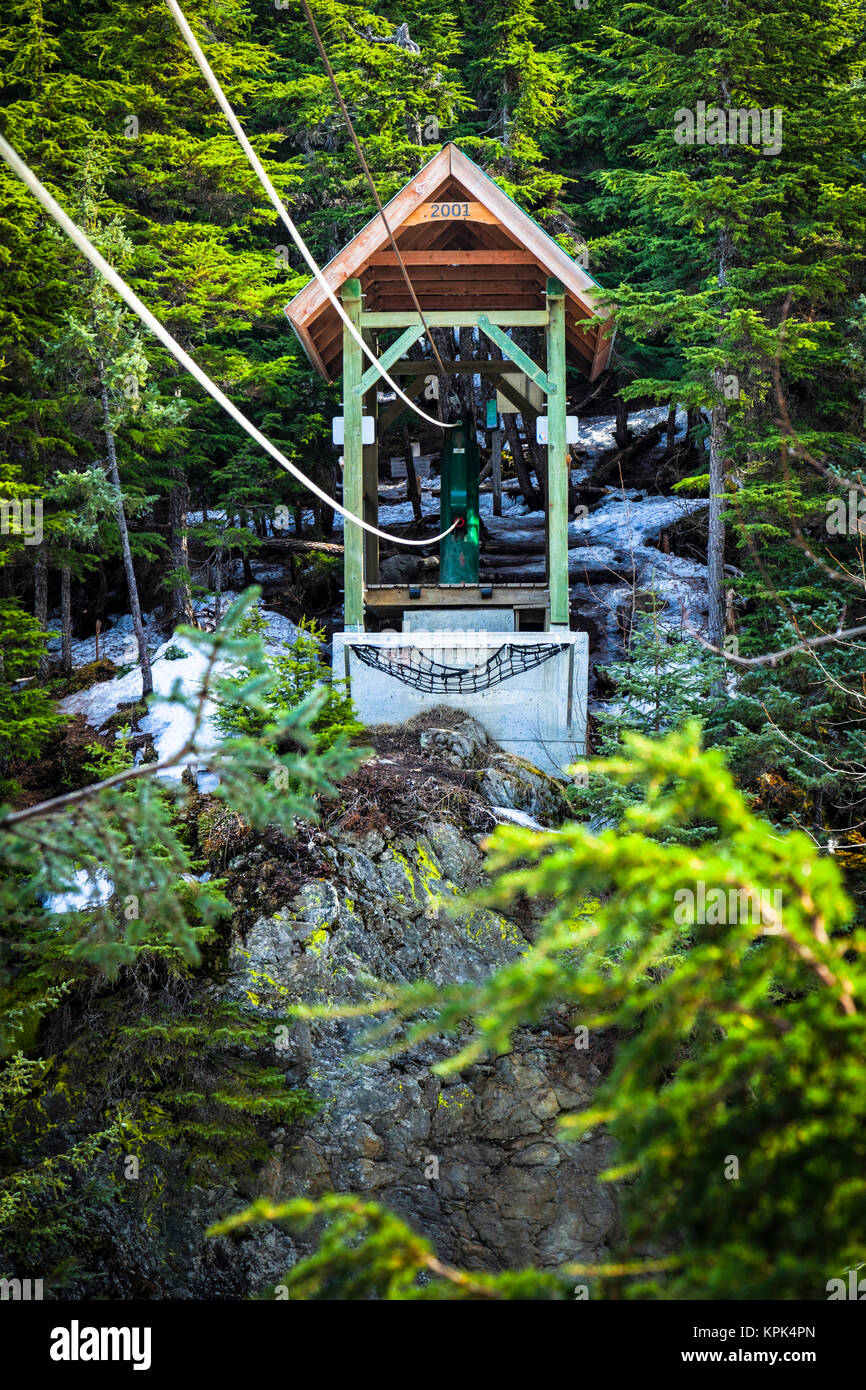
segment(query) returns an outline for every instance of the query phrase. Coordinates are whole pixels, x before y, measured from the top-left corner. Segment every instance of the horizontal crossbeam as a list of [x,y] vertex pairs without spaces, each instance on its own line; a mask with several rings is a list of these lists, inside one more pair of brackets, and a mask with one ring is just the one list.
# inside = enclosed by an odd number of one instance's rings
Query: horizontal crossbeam
[[548,585],[486,583],[474,584],[420,586],[414,591],[415,597],[411,597],[409,586],[368,585],[365,589],[366,605],[371,608],[481,607],[486,603],[488,607],[546,608],[549,600]]
[[[425,318],[429,327],[479,327],[479,317],[485,317],[490,323],[503,326],[546,327],[549,317],[547,309],[521,310],[496,309],[485,313],[479,310],[444,310],[425,312]],[[360,318],[362,328],[381,329],[421,325],[416,311],[362,311]]]
[[[499,360],[458,360],[444,359],[442,363],[448,375],[467,375],[498,376],[508,366]],[[421,366],[426,365],[431,375],[438,375],[438,367],[431,359],[426,364],[412,360],[394,364],[390,370],[390,375],[402,377],[415,375]]]

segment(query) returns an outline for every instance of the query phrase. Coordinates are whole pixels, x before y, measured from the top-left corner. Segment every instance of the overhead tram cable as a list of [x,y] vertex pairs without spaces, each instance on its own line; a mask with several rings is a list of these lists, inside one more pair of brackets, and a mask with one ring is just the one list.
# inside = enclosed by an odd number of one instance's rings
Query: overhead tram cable
[[419,316],[442,376],[448,375],[431,333],[381,201],[370,170],[321,38],[307,0],[300,0],[310,30],[326,71],[363,171],[373,196],[379,215],[382,220],[414,306]]
[[412,539],[401,537],[380,529],[350,511],[311,480],[268,439],[219,388],[173,337],[93,245],[84,233],[56,201],[33,172],[4,138],[0,135],[0,156],[90,263],[172,355],[219,405],[244,429],[249,436],[309,491],[348,520],[370,533],[400,545],[419,547],[435,544],[461,524],[460,519],[447,531],[425,539]]
[[[383,379],[419,417],[441,429],[456,428],[455,424],[444,422],[426,413],[411,400],[385,370],[348,316],[316,263],[251,145],[176,0],[165,0],[181,34],[271,203],[287,229],[315,278],[354,339]],[[441,367],[441,360],[431,339],[431,344]]]

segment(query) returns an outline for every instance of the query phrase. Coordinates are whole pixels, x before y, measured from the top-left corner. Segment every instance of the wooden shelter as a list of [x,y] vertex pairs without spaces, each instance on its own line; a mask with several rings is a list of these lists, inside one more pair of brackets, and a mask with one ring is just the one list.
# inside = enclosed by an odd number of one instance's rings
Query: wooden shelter
[[[517,369],[546,394],[548,425],[547,530],[548,576],[544,586],[427,585],[417,589],[379,585],[377,540],[348,521],[345,530],[345,630],[363,632],[365,609],[506,606],[545,608],[550,628],[568,628],[568,507],[569,457],[566,439],[566,361],[592,380],[606,367],[612,343],[610,322],[589,322],[601,312],[599,288],[593,278],[454,144],[448,144],[387,204],[386,213],[429,328],[474,328],[501,351],[504,361],[446,360],[446,371],[487,377],[534,420],[536,411],[515,390],[512,373]],[[419,397],[434,371],[432,360],[401,361],[425,333],[379,214],[325,268],[324,275],[352,321],[411,398]],[[317,282],[313,279],[288,305],[286,313],[315,368],[327,382],[343,373],[345,506],[375,524],[378,516],[378,446],[362,443],[362,415],[377,415],[379,379]],[[510,328],[543,329],[546,341],[546,366],[538,365],[507,335]],[[406,408],[399,399],[383,408],[378,435]],[[398,336],[383,349],[377,337],[390,330]],[[526,588],[542,589],[527,597]]]

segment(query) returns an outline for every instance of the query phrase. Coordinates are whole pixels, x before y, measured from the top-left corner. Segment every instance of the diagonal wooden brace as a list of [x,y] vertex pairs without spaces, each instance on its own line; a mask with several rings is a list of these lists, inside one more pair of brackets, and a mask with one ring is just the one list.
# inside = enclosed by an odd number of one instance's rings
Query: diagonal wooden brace
[[[424,328],[419,329],[413,325],[404,331],[392,345],[386,349],[379,359],[380,364],[386,371],[407,352],[425,333]],[[360,381],[353,389],[355,394],[364,395],[380,378],[380,374],[376,367],[371,365],[364,373]]]
[[482,314],[478,318],[478,326],[526,376],[548,394],[556,393],[557,386],[539,366],[509,338],[503,330],[492,323],[487,316]]

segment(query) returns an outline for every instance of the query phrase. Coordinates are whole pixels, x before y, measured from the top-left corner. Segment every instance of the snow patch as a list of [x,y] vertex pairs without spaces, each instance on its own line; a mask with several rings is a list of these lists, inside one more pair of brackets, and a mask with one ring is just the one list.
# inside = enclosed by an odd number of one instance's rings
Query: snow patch
[[[207,663],[206,653],[195,648],[189,640],[176,632],[158,647],[151,660],[154,690],[148,713],[138,724],[139,731],[152,735],[158,760],[162,762],[176,755],[188,740],[193,726],[193,713],[169,699],[176,687],[185,696],[195,698],[200,691]],[[66,697],[60,704],[61,710],[82,715],[90,726],[98,730],[124,704],[142,700],[142,682],[138,666],[124,675],[95,685]],[[297,635],[297,626],[282,614],[261,609],[268,626],[261,635],[265,649],[270,655],[281,653]],[[206,705],[199,741],[205,746],[211,746],[220,739],[214,721],[215,707],[210,700]],[[214,783],[209,773],[199,773],[199,790],[208,790]],[[165,774],[179,780],[188,759]],[[236,596],[230,594],[224,596],[228,601]],[[121,618],[115,626],[124,627]]]
[[83,868],[75,871],[73,878],[75,886],[69,892],[47,895],[43,900],[42,906],[50,913],[67,913],[79,911],[106,903],[111,897],[114,891],[113,881],[101,870],[88,870]]
[[491,806],[490,809],[498,824],[514,824],[522,827],[547,833],[561,833],[557,831],[551,831],[531,815],[519,809],[502,806]]

